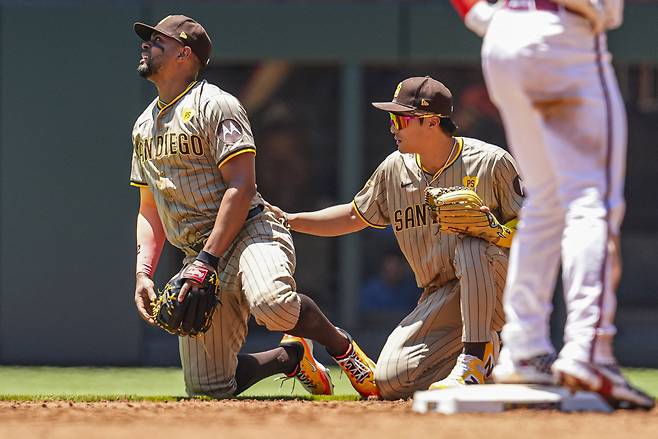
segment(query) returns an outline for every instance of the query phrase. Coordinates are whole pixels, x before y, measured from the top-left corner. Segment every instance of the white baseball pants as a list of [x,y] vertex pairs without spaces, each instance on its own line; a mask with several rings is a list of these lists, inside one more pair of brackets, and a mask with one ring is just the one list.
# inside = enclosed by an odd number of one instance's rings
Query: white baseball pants
[[526,193],[518,230],[511,250],[504,303],[507,322],[502,333],[503,344],[514,361],[554,351],[549,339],[549,319],[557,272],[561,260],[567,313],[565,344],[560,356],[571,360],[600,363],[613,363],[612,339],[616,331],[613,321],[616,308],[615,285],[611,275],[616,261],[608,243],[618,235],[624,212],[623,186],[626,150],[626,118],[623,103],[610,61],[605,35],[594,36],[586,20],[569,12],[515,11],[503,9],[494,16],[482,47],[483,69],[490,96],[501,112],[509,145],[519,165]]

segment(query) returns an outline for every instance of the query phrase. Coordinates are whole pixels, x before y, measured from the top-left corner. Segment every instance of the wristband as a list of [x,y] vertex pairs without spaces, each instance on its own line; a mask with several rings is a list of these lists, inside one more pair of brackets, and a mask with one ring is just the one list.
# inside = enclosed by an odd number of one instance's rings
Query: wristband
[[197,255],[196,260],[201,262],[211,267],[215,268],[218,266],[219,262],[219,257],[216,256],[204,250],[203,250]]
[[141,270],[136,272],[136,277],[139,277],[140,274],[142,274],[146,276],[147,278],[152,279],[152,277],[151,273],[144,270]]

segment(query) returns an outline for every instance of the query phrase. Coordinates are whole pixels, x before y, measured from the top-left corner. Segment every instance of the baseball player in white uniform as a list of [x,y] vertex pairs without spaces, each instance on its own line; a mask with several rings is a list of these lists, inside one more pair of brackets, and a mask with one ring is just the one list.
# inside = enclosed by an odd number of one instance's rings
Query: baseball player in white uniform
[[[211,42],[203,26],[183,15],[170,15],[154,26],[136,22],[134,29],[143,40],[138,72],[156,86],[159,93],[134,124],[131,183],[140,188],[140,206],[137,221],[137,253],[135,301],[140,315],[153,324],[151,301],[156,297],[152,279],[165,239],[183,251],[186,257],[184,262],[219,272],[219,304],[209,331],[196,337],[180,337],[180,351],[187,394],[219,397],[237,394],[263,378],[280,372],[299,379],[308,391],[315,394],[331,394],[333,387],[327,369],[314,358],[312,339],[322,343],[343,369],[357,391],[365,397],[377,394],[374,378],[374,365],[347,333],[334,327],[310,298],[297,292],[294,279],[295,251],[289,231],[268,212],[263,211],[264,200],[256,190],[254,159],[256,148],[245,110],[236,98],[212,84],[197,80],[199,72],[209,62]],[[286,332],[278,348],[255,354],[239,354],[247,333],[249,314],[270,330]],[[193,281],[187,280],[178,300],[183,298]]]
[[390,335],[378,359],[375,378],[382,397],[392,399],[410,397],[415,391],[484,383],[492,370],[499,344],[497,332],[503,325],[502,292],[507,267],[508,249],[479,238],[441,231],[425,203],[425,188],[464,186],[473,189],[501,222],[515,221],[522,201],[521,186],[513,158],[502,149],[475,139],[454,136],[456,128],[451,119],[452,109],[452,94],[443,84],[429,77],[413,77],[402,81],[397,88],[392,102],[373,103],[375,107],[390,112],[391,127],[398,149],[383,161],[351,203],[330,207],[321,211],[287,214],[275,206],[270,207],[296,231],[319,236],[339,236],[369,227],[380,228],[391,226],[401,249],[410,265],[423,292],[418,304]]
[[[511,254],[505,294],[506,323],[502,335],[504,347],[493,376],[500,383],[552,383],[556,379],[568,387],[598,392],[615,407],[652,408],[655,400],[629,384],[619,370],[612,346],[616,305],[615,293],[619,278],[619,233],[625,207],[623,193],[626,150],[626,115],[607,48],[605,30],[617,27],[622,23],[623,0],[508,0],[490,13],[475,12],[474,5],[484,11],[484,2],[452,1],[461,5],[461,16],[478,15],[481,35],[486,32],[482,49],[482,63],[489,94],[501,113],[510,147],[519,164],[527,192]],[[567,314],[563,348],[557,356],[549,338],[548,327],[553,290],[561,261]]]

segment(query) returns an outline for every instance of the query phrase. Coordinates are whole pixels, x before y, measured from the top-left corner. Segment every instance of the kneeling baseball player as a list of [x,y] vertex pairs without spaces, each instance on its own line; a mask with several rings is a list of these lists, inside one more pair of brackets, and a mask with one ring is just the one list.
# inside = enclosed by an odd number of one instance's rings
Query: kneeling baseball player
[[[137,259],[135,301],[140,315],[147,321],[178,335],[186,389],[189,395],[229,396],[238,394],[263,378],[280,372],[299,379],[307,390],[314,394],[331,394],[333,387],[327,369],[313,357],[312,339],[324,345],[362,396],[377,395],[373,374],[374,365],[347,333],[335,327],[310,298],[297,292],[294,277],[295,251],[290,233],[272,214],[263,210],[264,201],[256,190],[255,173],[255,145],[246,111],[236,98],[216,86],[197,79],[200,70],[207,65],[212,48],[209,36],[199,23],[183,15],[170,15],[154,26],[136,22],[134,29],[143,41],[138,73],[156,86],[158,94],[134,124],[131,183],[140,188],[140,205],[137,220]],[[184,266],[157,298],[152,278],[165,238],[185,253]],[[247,334],[249,314],[270,330],[287,333],[278,347],[266,352],[247,354],[239,353]]]
[[339,236],[371,227],[379,228],[392,227],[401,250],[414,271],[418,286],[424,289],[417,305],[389,336],[377,362],[375,380],[382,397],[390,399],[405,398],[420,390],[484,383],[489,377],[499,350],[498,334],[504,322],[501,297],[506,275],[508,252],[513,230],[503,225],[515,220],[523,199],[519,177],[512,157],[501,148],[473,139],[455,136],[456,128],[452,121],[452,95],[443,84],[429,77],[412,77],[398,84],[392,102],[374,103],[375,107],[390,113],[391,130],[398,149],[382,162],[352,202],[313,212],[287,214],[274,206],[269,207],[295,231],[320,236]]

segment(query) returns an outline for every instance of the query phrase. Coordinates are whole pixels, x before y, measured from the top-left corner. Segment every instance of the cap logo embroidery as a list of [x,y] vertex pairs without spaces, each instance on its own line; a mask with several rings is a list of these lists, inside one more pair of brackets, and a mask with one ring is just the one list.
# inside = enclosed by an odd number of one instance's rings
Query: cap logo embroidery
[[398,97],[400,91],[402,86],[402,82],[401,82],[398,84],[393,96],[394,99]]
[[429,101],[423,98],[422,100],[421,98],[421,106],[428,106],[430,105]]
[[182,32],[181,32],[179,36],[181,37],[179,38],[186,39],[188,38],[187,34],[184,31]]

